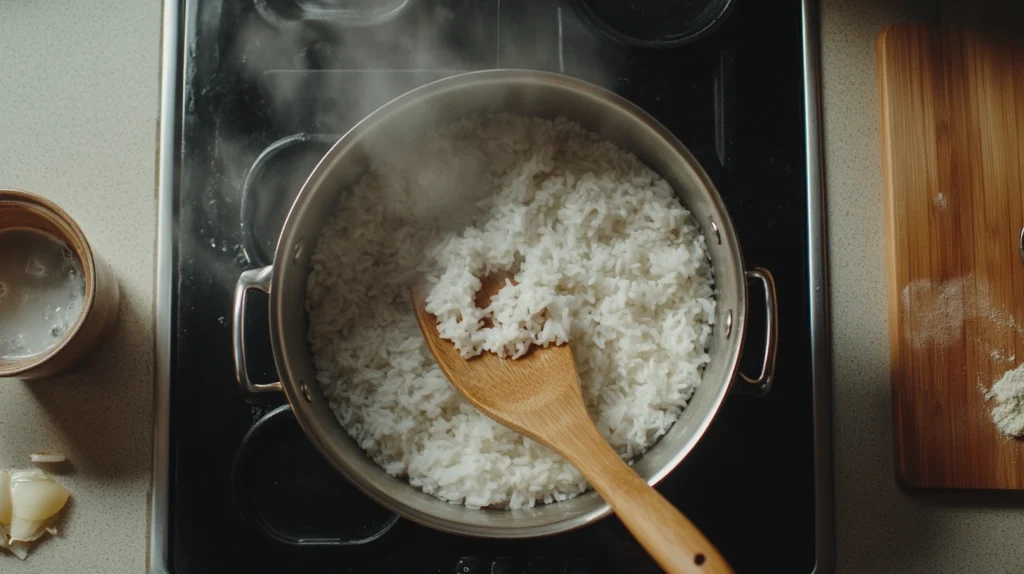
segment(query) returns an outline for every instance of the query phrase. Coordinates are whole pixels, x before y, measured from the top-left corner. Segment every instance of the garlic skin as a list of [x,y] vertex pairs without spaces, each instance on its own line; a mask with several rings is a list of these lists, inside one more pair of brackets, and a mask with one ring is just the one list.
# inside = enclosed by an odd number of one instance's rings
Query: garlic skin
[[17,557],[23,561],[27,559],[28,553],[28,544],[26,543],[12,542],[8,549],[11,552]]
[[41,464],[54,464],[67,461],[65,455],[58,453],[41,452],[39,453],[34,453],[30,454],[30,458],[31,462]]
[[11,508],[10,485],[10,472],[6,470],[0,470],[0,530],[5,530],[2,526],[11,523]]

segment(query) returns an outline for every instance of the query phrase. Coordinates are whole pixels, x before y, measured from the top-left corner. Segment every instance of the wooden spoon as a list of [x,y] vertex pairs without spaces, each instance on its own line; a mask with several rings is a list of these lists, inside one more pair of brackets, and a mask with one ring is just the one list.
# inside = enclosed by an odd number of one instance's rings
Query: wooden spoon
[[[419,326],[438,364],[451,383],[470,403],[496,421],[547,446],[575,466],[612,508],[631,532],[665,571],[671,573],[725,573],[733,571],[724,558],[698,528],[628,466],[601,436],[586,411],[570,347],[566,345],[534,348],[518,360],[504,359],[488,352],[467,360],[460,355],[453,343],[438,336],[436,318],[425,310],[425,300],[414,287],[412,298]],[[493,274],[482,279],[482,287],[477,296],[477,304],[482,306],[505,285],[505,275]]]

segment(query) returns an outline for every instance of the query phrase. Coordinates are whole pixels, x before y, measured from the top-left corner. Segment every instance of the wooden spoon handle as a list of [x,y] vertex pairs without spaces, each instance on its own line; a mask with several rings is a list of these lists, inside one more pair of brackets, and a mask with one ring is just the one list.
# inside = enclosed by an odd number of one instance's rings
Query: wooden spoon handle
[[595,489],[610,505],[624,524],[661,567],[670,574],[721,574],[734,572],[728,563],[701,531],[658,492],[650,486],[617,455],[587,417],[586,422],[574,425],[573,440],[560,449],[564,457],[577,467]]

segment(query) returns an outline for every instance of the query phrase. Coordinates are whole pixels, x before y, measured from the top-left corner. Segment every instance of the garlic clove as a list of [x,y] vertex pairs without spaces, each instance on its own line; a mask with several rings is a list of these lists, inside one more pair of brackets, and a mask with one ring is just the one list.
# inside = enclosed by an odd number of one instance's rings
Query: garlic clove
[[66,504],[70,493],[51,476],[39,469],[21,471],[0,471],[0,549],[6,549],[22,560],[26,559],[29,553],[30,544],[47,532],[53,533],[55,530],[50,523]]
[[41,537],[46,531],[47,521],[31,520],[23,519],[15,516],[12,522],[10,535],[11,543],[22,542],[28,543],[33,542]]
[[10,476],[11,507],[10,538],[13,547],[13,542],[33,542],[45,533],[49,522],[65,505],[70,495],[66,489],[43,471],[36,469],[12,472]]
[[10,486],[10,472],[5,470],[0,470],[0,531],[3,530],[2,525],[11,523],[11,509]]

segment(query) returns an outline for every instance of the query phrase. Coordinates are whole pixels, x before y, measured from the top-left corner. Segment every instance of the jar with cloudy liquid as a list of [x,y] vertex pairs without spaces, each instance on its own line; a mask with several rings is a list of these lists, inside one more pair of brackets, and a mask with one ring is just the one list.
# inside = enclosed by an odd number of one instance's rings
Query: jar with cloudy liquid
[[67,244],[50,234],[30,229],[0,230],[0,358],[9,360],[33,357],[57,345],[78,319],[83,309],[85,287],[81,264]]
[[92,250],[78,226],[60,208],[41,197],[21,191],[0,190],[0,377],[35,378],[53,375],[68,370],[86,356],[112,327],[116,319],[119,294],[117,284],[109,268]]

